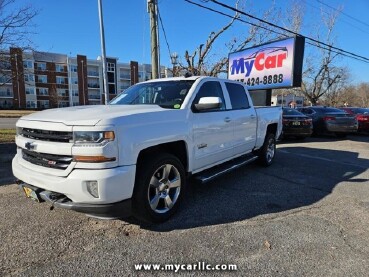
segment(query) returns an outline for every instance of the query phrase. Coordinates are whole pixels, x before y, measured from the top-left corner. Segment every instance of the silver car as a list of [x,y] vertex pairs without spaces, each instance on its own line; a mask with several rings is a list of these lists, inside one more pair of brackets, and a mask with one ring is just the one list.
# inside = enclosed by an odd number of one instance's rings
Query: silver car
[[358,123],[356,117],[349,114],[339,109],[330,107],[320,106],[313,106],[300,108],[298,110],[311,118],[313,123],[313,134],[317,134],[332,133],[339,137],[345,137],[349,133],[353,133],[357,132],[358,128]]

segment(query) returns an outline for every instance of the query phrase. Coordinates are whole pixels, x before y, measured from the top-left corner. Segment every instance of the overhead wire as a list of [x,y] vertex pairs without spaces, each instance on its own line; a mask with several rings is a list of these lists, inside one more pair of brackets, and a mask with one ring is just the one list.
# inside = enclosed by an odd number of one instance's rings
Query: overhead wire
[[[210,0],[201,2],[212,2],[223,7],[239,13],[246,16],[263,23],[273,27],[295,35],[295,36],[299,36],[304,37],[309,40],[316,44],[308,43],[310,44],[323,49],[322,45],[328,49],[341,55],[359,60],[366,63],[369,63],[369,58],[359,55],[354,53],[328,44],[318,40],[298,33],[265,20],[247,13],[225,4],[215,0]],[[184,1],[194,5],[201,6],[199,7],[210,9],[209,8],[197,3],[190,0],[184,0]],[[252,25],[255,26],[262,27],[253,23]],[[221,12],[211,9],[211,10],[216,12],[221,13]],[[275,30],[266,29],[273,32]]]

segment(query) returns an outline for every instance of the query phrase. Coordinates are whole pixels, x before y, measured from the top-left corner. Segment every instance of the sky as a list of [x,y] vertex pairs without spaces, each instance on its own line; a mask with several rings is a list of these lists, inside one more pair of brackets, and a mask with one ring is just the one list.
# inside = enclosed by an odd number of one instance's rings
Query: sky
[[[88,59],[94,59],[101,54],[98,9],[98,0],[93,0],[31,0],[32,6],[40,11],[34,21],[36,34],[31,37],[35,48],[40,51],[62,53],[72,56],[79,54],[87,55]],[[149,16],[147,12],[147,0],[102,0],[105,32],[106,50],[107,56],[119,58],[120,62],[138,61],[140,63],[150,63],[150,49]],[[200,44],[205,43],[210,32],[217,30],[227,23],[229,19],[223,16],[190,4],[182,0],[158,0],[159,10],[167,39],[167,43],[160,27],[160,63],[165,66],[171,67],[169,52],[177,52],[181,60],[187,49],[191,54]],[[364,57],[369,58],[369,0],[298,0],[303,8],[305,16],[301,33],[308,36],[316,37],[315,27],[321,20],[321,9],[324,14],[342,7],[342,12],[339,17],[334,32],[336,39],[335,46]],[[236,22],[225,34],[218,39],[212,50],[212,59],[227,52],[226,43],[233,38],[243,36],[249,27],[243,23]],[[369,63],[360,62],[350,58],[340,58],[339,65],[348,67],[351,73],[351,79],[352,83],[369,82]],[[277,9],[284,11],[291,4],[291,0],[248,0],[246,10],[250,11],[257,16],[261,16],[274,2]],[[208,4],[202,0],[191,0],[229,14],[233,14],[220,6]],[[221,2],[233,5],[236,0],[221,0]],[[283,17],[280,22],[273,22],[283,25]],[[18,0],[21,4],[27,1]]]

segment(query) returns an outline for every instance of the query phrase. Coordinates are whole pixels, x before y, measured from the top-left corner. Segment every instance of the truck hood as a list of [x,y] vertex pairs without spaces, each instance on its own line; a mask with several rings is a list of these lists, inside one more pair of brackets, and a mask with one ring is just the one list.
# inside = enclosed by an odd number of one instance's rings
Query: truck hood
[[155,105],[95,105],[93,106],[78,106],[65,108],[49,109],[28,115],[21,118],[23,120],[31,121],[52,122],[62,123],[68,126],[95,126],[101,121],[108,121],[115,118],[134,114],[158,112],[167,110]]

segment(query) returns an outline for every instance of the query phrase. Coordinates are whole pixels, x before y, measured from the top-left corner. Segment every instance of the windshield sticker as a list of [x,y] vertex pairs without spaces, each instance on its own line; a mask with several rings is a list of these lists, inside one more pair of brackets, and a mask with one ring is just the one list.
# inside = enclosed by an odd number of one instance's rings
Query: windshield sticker
[[175,104],[174,107],[175,109],[179,109],[180,107],[180,105],[179,104]]

